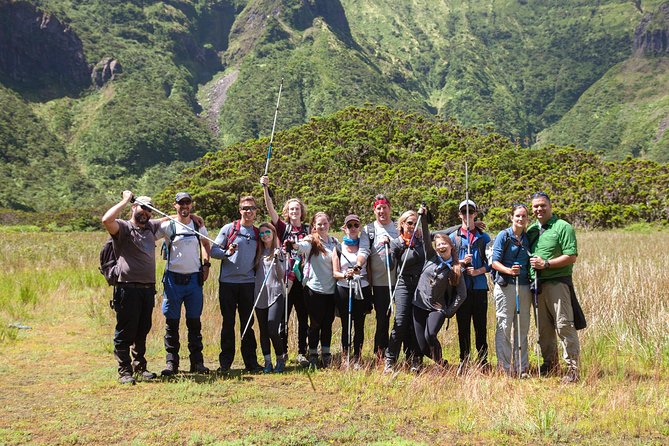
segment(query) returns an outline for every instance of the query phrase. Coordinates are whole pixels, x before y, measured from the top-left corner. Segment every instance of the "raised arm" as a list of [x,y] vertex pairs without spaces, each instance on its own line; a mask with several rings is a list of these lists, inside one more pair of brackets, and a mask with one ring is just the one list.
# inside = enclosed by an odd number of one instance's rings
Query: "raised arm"
[[102,218],[102,222],[109,234],[113,236],[119,233],[120,228],[118,222],[116,221],[121,211],[127,204],[132,199],[133,195],[131,191],[125,190],[123,193],[123,197],[121,201],[112,207],[106,212]]
[[260,182],[263,187],[263,194],[266,207],[272,223],[275,224],[279,220],[279,216],[274,207],[273,201],[269,193],[269,177],[265,175],[260,178]]

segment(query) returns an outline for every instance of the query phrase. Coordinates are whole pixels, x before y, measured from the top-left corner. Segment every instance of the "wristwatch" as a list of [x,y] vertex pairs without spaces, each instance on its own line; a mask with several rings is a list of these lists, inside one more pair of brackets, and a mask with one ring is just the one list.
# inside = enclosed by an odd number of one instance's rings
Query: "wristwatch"
[[544,260],[544,264],[543,265],[544,269],[548,269],[550,268],[550,264],[549,260]]
[[205,261],[203,264],[203,266],[207,267],[211,267],[211,263],[209,261]]

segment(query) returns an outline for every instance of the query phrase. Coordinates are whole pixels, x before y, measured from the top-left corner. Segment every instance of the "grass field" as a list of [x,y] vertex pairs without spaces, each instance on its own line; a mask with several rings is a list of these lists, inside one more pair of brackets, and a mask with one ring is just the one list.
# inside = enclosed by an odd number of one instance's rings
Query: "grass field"
[[[418,376],[405,371],[385,376],[373,361],[369,340],[365,348],[366,368],[357,372],[334,368],[310,373],[293,367],[284,375],[252,375],[240,373],[241,359],[237,353],[236,371],[225,377],[180,375],[177,379],[126,386],[117,385],[112,346],[114,315],[108,304],[111,291],[97,271],[99,249],[106,236],[101,233],[0,233],[0,445],[29,444],[237,445],[258,444],[298,445],[335,444],[375,444],[379,445],[438,444],[669,444],[669,271],[662,247],[669,246],[669,233],[579,232],[580,257],[575,270],[576,287],[590,326],[579,333],[582,345],[582,381],[575,385],[561,385],[559,378],[535,378],[521,381],[494,374],[484,375],[474,371],[458,378],[453,369],[442,373],[429,366]],[[217,281],[207,282],[203,320],[206,364],[215,369],[221,320],[217,300]],[[157,307],[148,344],[149,367],[158,372],[164,364],[162,315]],[[457,362],[457,344],[455,324],[440,335],[446,359]],[[490,304],[488,342],[493,350],[493,308]],[[367,340],[371,339],[373,317],[368,318]],[[335,321],[335,341],[340,337],[339,321]],[[9,324],[21,324],[32,328],[19,330]],[[291,359],[296,352],[293,338]],[[532,329],[530,343],[536,339]]]

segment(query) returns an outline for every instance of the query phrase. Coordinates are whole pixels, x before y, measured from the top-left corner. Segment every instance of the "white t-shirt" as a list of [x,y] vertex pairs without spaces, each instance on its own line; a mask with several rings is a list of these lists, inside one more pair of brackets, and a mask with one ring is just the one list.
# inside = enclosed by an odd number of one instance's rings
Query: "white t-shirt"
[[[173,223],[176,235],[173,240],[169,260],[168,270],[174,272],[182,274],[191,274],[199,271],[200,265],[200,245],[198,239],[193,233],[195,228],[193,221],[186,225],[190,227],[193,231],[188,230],[179,224]],[[168,244],[172,234],[171,221],[166,221],[161,224],[161,228],[165,235],[165,239]],[[197,230],[201,235],[208,236],[207,229],[203,226]]]

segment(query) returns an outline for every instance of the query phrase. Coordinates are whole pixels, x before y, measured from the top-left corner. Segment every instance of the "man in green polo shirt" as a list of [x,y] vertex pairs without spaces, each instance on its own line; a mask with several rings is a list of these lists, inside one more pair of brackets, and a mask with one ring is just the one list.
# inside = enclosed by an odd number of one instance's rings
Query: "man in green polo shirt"
[[559,368],[556,332],[564,348],[564,358],[568,367],[567,373],[563,378],[564,384],[579,381],[579,372],[578,365],[580,349],[578,334],[574,324],[574,313],[571,303],[572,275],[573,265],[577,259],[577,243],[574,229],[569,223],[553,215],[550,199],[544,192],[537,192],[532,197],[532,210],[537,220],[527,231],[533,256],[530,260],[534,273],[539,275],[540,290],[538,310],[539,326],[539,342],[544,363],[541,367],[541,373],[548,373]]

